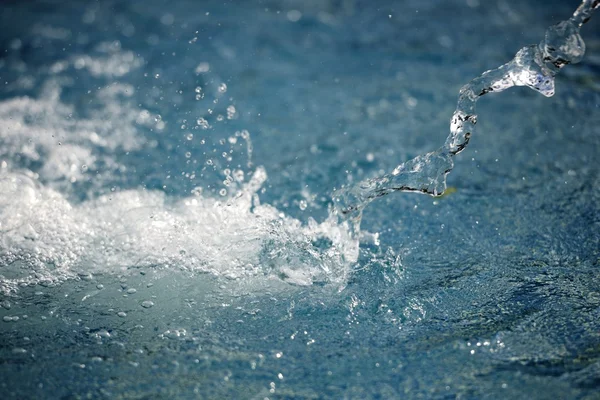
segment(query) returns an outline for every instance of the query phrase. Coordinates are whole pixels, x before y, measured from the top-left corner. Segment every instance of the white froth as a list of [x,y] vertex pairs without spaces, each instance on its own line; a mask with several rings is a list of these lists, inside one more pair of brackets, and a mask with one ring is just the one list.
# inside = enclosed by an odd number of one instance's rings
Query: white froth
[[155,121],[150,118],[140,119],[140,115],[151,115],[145,110],[136,109],[125,99],[135,91],[130,85],[120,84],[113,84],[98,91],[92,97],[97,107],[93,116],[87,117],[74,116],[74,108],[60,101],[61,86],[58,81],[50,80],[45,85],[39,98],[25,97],[15,97],[0,103],[0,162],[5,162],[10,168],[27,167],[38,164],[43,166],[36,171],[44,181],[69,183],[82,177],[81,172],[93,168],[98,159],[96,150],[105,149],[102,159],[105,165],[116,165],[109,153],[117,149],[128,151],[139,149],[144,140],[137,131],[140,125],[154,127]]
[[84,68],[88,69],[91,74],[96,77],[120,77],[141,66],[143,62],[130,51],[123,52],[119,52],[107,55],[103,57],[91,57],[87,55],[78,56],[73,59],[74,66],[79,69]]
[[[346,277],[347,264],[342,254],[345,240],[349,240],[341,227],[331,222],[303,225],[297,220],[285,216],[272,206],[259,203],[256,193],[266,178],[265,171],[259,168],[248,183],[235,196],[224,201],[198,196],[181,199],[168,198],[163,192],[139,190],[117,192],[78,204],[71,204],[60,192],[42,185],[25,173],[3,172],[0,176],[0,262],[3,266],[0,289],[7,293],[24,284],[50,284],[77,277],[83,273],[121,273],[138,268],[176,268],[234,278],[262,275],[281,278],[291,283],[306,285],[316,281],[341,283]],[[312,242],[319,237],[328,237],[334,244],[328,249],[317,249]]]

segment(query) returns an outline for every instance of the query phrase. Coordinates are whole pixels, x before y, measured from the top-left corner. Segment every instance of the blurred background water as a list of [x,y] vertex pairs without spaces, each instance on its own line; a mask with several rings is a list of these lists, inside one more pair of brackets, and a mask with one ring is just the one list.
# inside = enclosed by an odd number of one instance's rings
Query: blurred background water
[[509,61],[522,46],[540,41],[547,27],[571,16],[578,1],[454,0],[435,1],[347,0],[150,1],[5,1],[0,4],[0,384],[3,398],[246,398],[250,399],[319,398],[598,398],[600,383],[600,221],[599,216],[600,30],[594,18],[581,29],[588,51],[582,63],[567,67],[557,77],[555,97],[547,98],[521,87],[480,101],[478,130],[447,180],[451,190],[442,199],[400,193],[377,200],[365,210],[362,228],[366,232],[357,261],[344,259],[335,244],[344,240],[342,227],[325,222],[333,188],[390,171],[401,162],[441,146],[447,135],[459,88],[480,73]]

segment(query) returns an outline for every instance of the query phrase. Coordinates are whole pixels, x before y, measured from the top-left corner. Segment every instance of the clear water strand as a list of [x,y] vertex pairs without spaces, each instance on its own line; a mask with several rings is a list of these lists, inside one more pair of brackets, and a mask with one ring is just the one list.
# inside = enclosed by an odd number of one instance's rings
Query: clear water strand
[[450,133],[443,146],[432,152],[417,157],[399,165],[389,174],[364,180],[354,185],[340,189],[333,195],[334,213],[349,224],[350,232],[358,237],[363,209],[373,200],[396,191],[419,192],[434,196],[441,196],[446,188],[446,176],[454,167],[453,157],[466,148],[477,124],[476,106],[477,100],[482,96],[491,92],[500,92],[514,86],[526,86],[548,97],[553,96],[555,92],[554,76],[566,65],[580,62],[585,52],[585,44],[580,35],[580,27],[589,20],[594,10],[600,6],[600,0],[583,0],[570,19],[561,22],[547,29],[544,38],[539,44],[527,46],[518,51],[513,60],[495,69],[487,71],[460,89],[457,106],[450,123]]

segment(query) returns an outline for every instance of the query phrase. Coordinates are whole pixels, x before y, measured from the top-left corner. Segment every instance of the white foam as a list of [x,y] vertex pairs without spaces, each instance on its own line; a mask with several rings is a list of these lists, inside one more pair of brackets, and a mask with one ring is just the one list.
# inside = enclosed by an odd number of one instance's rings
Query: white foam
[[[0,162],[5,162],[9,167],[28,166],[35,164],[43,164],[38,172],[43,180],[68,183],[81,177],[80,170],[93,168],[98,158],[93,151],[97,149],[104,149],[103,162],[109,165],[115,165],[109,153],[117,149],[128,151],[139,149],[144,140],[137,132],[137,125],[141,125],[153,127],[156,123],[150,116],[149,112],[134,107],[124,99],[135,91],[130,85],[114,84],[98,91],[93,98],[97,106],[92,117],[84,118],[75,116],[73,107],[66,105],[60,101],[61,86],[58,80],[50,79],[45,85],[39,98],[17,97],[0,102]],[[140,119],[140,115],[148,117]]]
[[[318,281],[342,283],[346,279],[348,264],[343,251],[347,237],[343,227],[329,221],[304,225],[297,220],[286,216],[270,205],[260,204],[256,193],[266,178],[265,170],[258,168],[250,181],[233,197],[222,200],[197,196],[180,199],[169,198],[163,192],[140,190],[117,192],[78,204],[72,204],[58,191],[41,184],[26,173],[3,171],[0,175],[0,263],[3,267],[0,289],[6,293],[16,290],[19,285],[42,283],[48,285],[89,273],[118,273],[137,268],[176,268],[234,278],[261,275],[280,278],[291,283],[305,285]],[[326,249],[316,248],[313,241],[325,236],[335,244]]]
[[75,67],[79,69],[84,68],[88,69],[91,74],[96,77],[105,77],[109,78],[114,77],[120,77],[141,66],[143,62],[140,58],[136,57],[133,52],[129,51],[123,52],[116,52],[103,57],[91,57],[87,55],[82,55],[74,58],[73,62]]

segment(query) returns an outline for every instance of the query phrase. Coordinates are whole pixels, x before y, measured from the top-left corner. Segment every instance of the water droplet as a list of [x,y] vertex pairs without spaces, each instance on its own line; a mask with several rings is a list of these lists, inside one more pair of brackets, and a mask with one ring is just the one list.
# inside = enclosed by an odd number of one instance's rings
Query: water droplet
[[307,202],[304,200],[300,200],[299,202],[299,206],[300,210],[304,211],[307,207]]
[[239,182],[243,182],[244,180],[244,171],[240,170],[236,170],[233,172],[233,176],[235,180],[235,181]]
[[182,329],[171,329],[166,331],[161,335],[163,338],[176,339],[184,337],[188,334],[187,333],[186,329],[180,328]]
[[162,15],[160,19],[161,23],[164,25],[171,25],[173,24],[175,19],[173,15],[174,14],[167,13],[163,15]]
[[198,118],[196,122],[198,126],[199,126],[203,129],[207,129],[209,128],[209,124],[207,120],[201,117],[199,118]]
[[110,338],[111,336],[111,335],[106,329],[102,329],[95,333],[95,336],[100,337],[106,338]]
[[142,307],[145,308],[150,308],[154,306],[154,303],[152,301],[146,300],[148,301],[143,301],[141,304]]
[[292,22],[296,22],[300,20],[302,18],[302,14],[300,11],[296,10],[291,10],[287,12],[287,19]]
[[237,113],[236,109],[233,105],[229,105],[227,108],[227,117],[228,119],[232,119],[236,117],[236,113]]
[[205,73],[209,72],[210,68],[210,67],[209,63],[205,62],[200,62],[202,63],[199,63],[195,70],[195,73],[198,74]]

